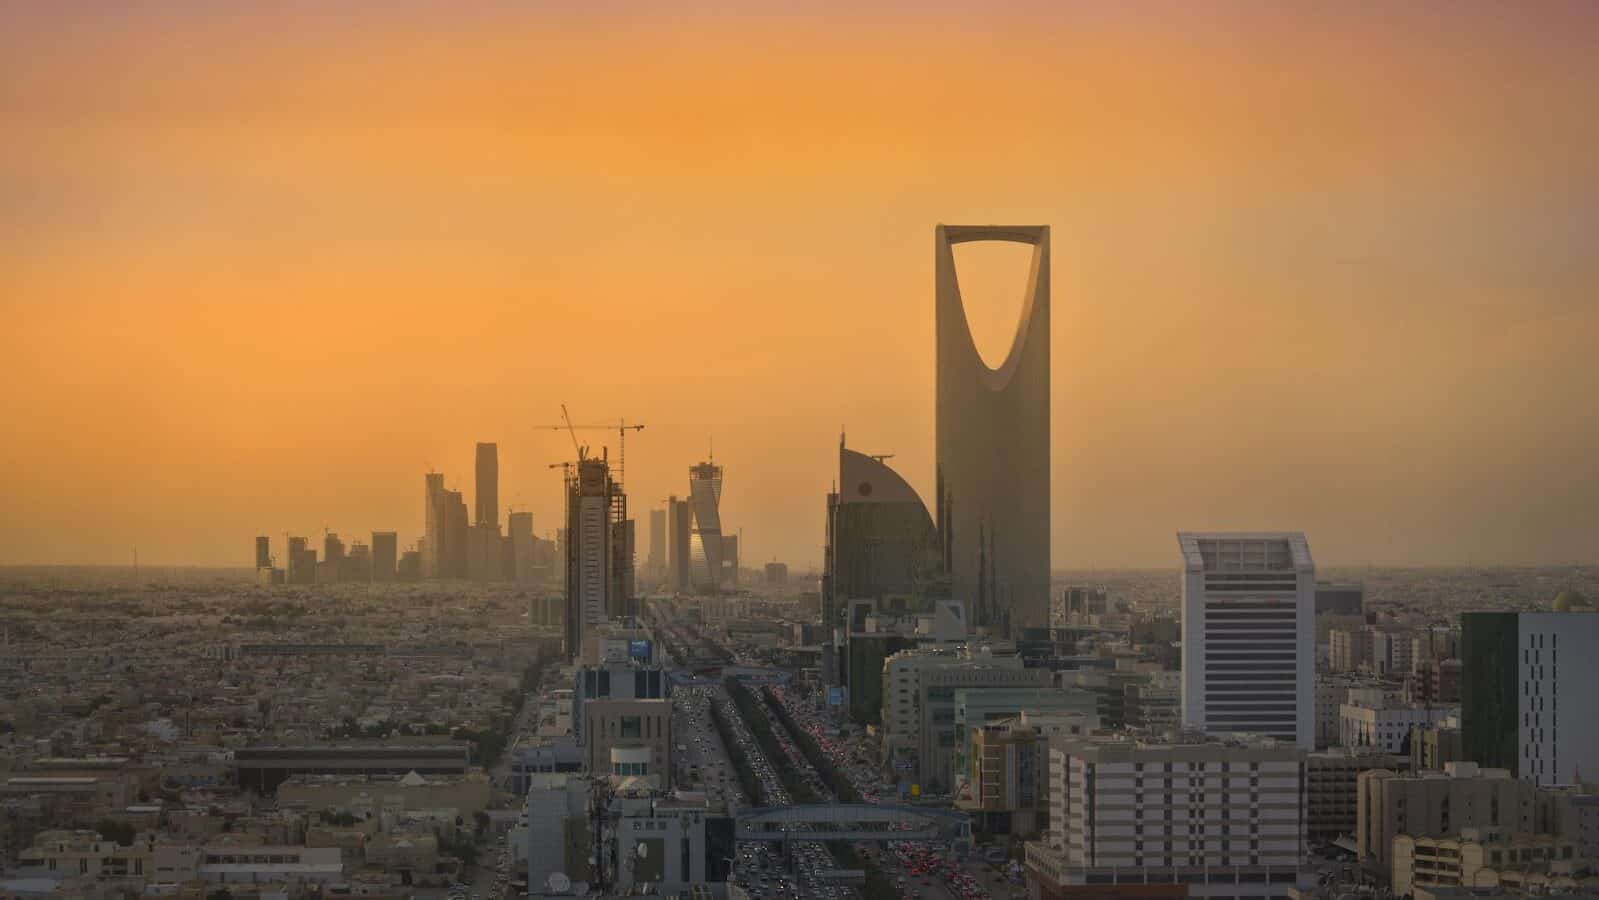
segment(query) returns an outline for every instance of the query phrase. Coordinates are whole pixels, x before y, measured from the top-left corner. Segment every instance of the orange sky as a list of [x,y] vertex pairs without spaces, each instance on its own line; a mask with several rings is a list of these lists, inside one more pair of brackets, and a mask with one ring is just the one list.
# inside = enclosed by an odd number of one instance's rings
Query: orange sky
[[[1057,567],[1175,565],[1177,528],[1304,528],[1322,564],[1591,561],[1599,528],[1594,348],[1599,346],[1599,19],[1586,4],[1378,4],[1205,4],[773,4],[429,4],[182,4],[126,12],[119,4],[0,8],[0,463],[0,562],[151,562],[248,565],[252,534],[396,531],[407,545],[421,526],[421,475],[431,464],[470,496],[473,441],[501,443],[502,502],[532,509],[540,533],[555,528],[566,437],[533,426],[558,421],[561,401],[582,421],[627,417],[650,425],[628,448],[635,511],[682,490],[711,433],[727,475],[723,522],[745,529],[746,561],[816,562],[839,425],[861,450],[886,453],[926,496],[932,486],[932,228],[937,221],[1050,223],[1054,242],[1054,562]],[[1016,256],[980,246],[961,261],[976,330],[997,340],[1015,319],[1024,272]]]

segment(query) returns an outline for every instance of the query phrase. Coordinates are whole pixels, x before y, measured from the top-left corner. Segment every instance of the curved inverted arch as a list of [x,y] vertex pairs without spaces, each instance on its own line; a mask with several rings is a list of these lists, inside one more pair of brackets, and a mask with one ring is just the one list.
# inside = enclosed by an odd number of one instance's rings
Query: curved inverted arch
[[[939,315],[939,328],[944,329],[947,318],[951,326],[958,313],[959,330],[969,348],[970,355],[980,369],[983,382],[990,390],[1001,391],[1012,380],[1040,313],[1047,324],[1048,312],[1048,226],[944,226],[938,227],[936,244]],[[952,249],[955,244],[990,241],[1029,244],[1034,248],[1021,309],[1009,350],[998,367],[991,367],[983,360],[972,334]],[[944,342],[941,334],[940,351]]]
[[[938,525],[951,586],[969,610],[968,622],[1010,634],[1017,627],[1049,625],[1050,246],[1048,226],[980,225],[938,225],[935,230],[935,288],[937,359],[937,433]],[[1021,312],[1007,355],[997,368],[986,365],[972,336],[954,262],[953,245],[975,241],[1008,241],[1032,245],[1033,254]]]

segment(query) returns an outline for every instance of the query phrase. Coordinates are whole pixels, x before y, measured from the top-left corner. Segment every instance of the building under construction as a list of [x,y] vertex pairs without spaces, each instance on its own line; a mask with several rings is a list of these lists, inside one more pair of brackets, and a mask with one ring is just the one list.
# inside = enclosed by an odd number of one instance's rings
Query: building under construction
[[628,519],[626,496],[618,482],[612,478],[607,453],[597,458],[581,457],[575,465],[566,467],[566,649],[569,660],[581,651],[585,630],[618,617],[635,615],[634,592],[634,528]]

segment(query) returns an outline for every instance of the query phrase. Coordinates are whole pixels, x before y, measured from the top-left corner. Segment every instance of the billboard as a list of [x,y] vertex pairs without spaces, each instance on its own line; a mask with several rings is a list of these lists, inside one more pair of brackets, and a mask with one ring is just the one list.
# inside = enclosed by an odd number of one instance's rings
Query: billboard
[[629,658],[646,662],[650,661],[652,654],[651,642],[648,640],[631,640],[629,643]]

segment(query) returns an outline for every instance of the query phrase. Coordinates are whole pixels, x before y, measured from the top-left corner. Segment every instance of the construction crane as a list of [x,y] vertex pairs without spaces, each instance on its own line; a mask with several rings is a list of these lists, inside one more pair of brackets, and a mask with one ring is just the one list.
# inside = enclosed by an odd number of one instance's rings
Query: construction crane
[[616,430],[619,438],[619,453],[616,482],[625,492],[625,436],[628,431],[641,431],[646,427],[642,424],[629,424],[623,419],[619,419],[616,424],[595,424],[573,425],[565,405],[562,405],[564,424],[556,425],[542,425],[534,427],[544,430],[567,430],[581,459],[586,456],[587,447],[579,445],[575,430]]

